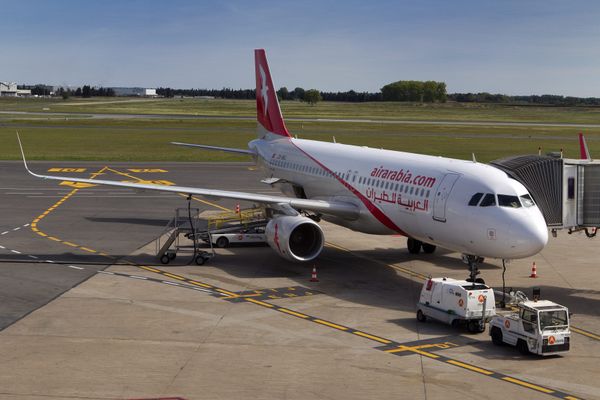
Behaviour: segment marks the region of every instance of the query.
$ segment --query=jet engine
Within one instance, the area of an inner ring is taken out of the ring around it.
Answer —
[[[311,219],[303,216],[279,216],[270,220],[266,227],[265,233],[269,246],[275,250],[279,255],[288,260],[304,262],[313,260],[319,255],[324,246],[324,235],[319,225]]]

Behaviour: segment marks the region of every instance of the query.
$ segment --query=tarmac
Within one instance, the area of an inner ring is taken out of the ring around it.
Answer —
[[[551,357],[523,356],[510,346],[494,347],[487,333],[475,334],[431,321],[416,322],[414,307],[426,276],[446,276],[464,280],[468,273],[458,254],[439,249],[432,255],[409,255],[404,237],[365,235],[322,222],[328,245],[315,263],[319,282],[310,282],[312,264],[295,264],[279,258],[269,247],[234,247],[220,250],[203,266],[196,265],[184,254],[166,266],[155,260],[156,242],[177,207],[187,207],[185,196],[100,187],[79,188],[29,177],[19,162],[0,162],[2,181],[0,188],[0,366],[0,399],[229,399],[236,398],[287,399],[436,399],[577,398],[600,399],[600,383],[597,378],[600,356],[600,275],[596,264],[600,254],[596,239],[561,231],[538,256],[508,263],[505,284],[531,295],[532,286],[541,287],[542,297],[567,305],[572,313],[572,348],[567,354]],[[164,181],[181,185],[271,193],[277,192],[259,182],[260,174],[248,163],[131,163],[31,162],[33,171],[80,177],[100,176],[104,179]],[[501,261],[487,259],[481,268],[484,280],[496,288],[503,286]],[[191,203],[205,214],[235,207],[234,202],[197,199]],[[529,278],[533,261],[537,264],[538,279]]]

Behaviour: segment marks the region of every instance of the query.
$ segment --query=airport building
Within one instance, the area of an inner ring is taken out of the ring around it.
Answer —
[[[31,94],[31,90],[28,90],[18,89],[16,83],[6,82],[0,82],[0,96],[8,96],[12,97],[23,96],[30,96]]]
[[[157,96],[156,89],[152,88],[128,87],[113,87],[110,89],[114,90],[116,96],[130,96],[149,97],[153,97]]]

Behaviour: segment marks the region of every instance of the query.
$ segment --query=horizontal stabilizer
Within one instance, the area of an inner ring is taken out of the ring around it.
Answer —
[[[171,142],[171,144],[179,146],[198,148],[209,150],[215,150],[233,153],[252,155],[256,154],[250,150],[224,147],[212,146],[209,145],[193,144],[177,142]]]
[[[270,177],[272,178],[266,178],[261,180],[261,183],[263,183],[267,184],[272,185],[279,182],[280,182],[284,181],[280,178]]]

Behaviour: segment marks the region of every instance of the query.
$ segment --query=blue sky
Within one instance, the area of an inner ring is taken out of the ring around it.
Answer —
[[[249,88],[254,86],[253,48],[266,48],[276,86],[312,88],[335,91],[339,90],[376,91],[389,82],[405,79],[446,81],[449,92],[487,92],[513,94],[553,94],[600,97],[600,1],[459,1],[311,1],[264,1],[114,0],[90,1],[0,0],[3,17],[0,26],[0,80],[24,83],[44,83],[68,85],[91,84],[109,86],[169,86],[179,88]]]

